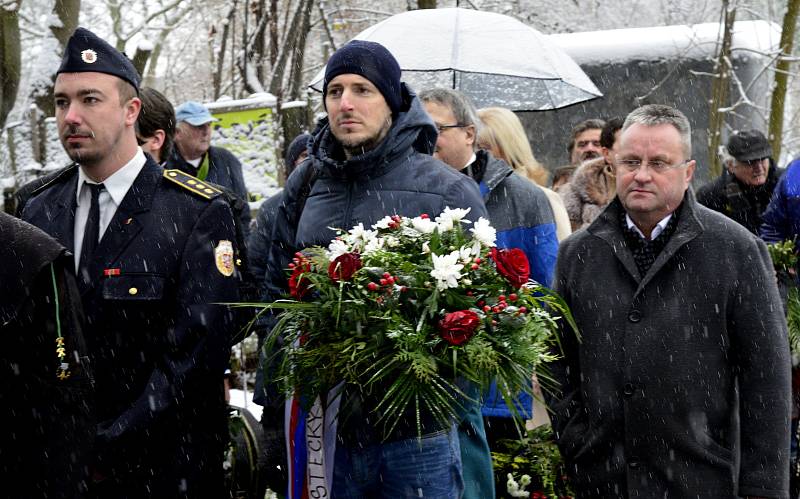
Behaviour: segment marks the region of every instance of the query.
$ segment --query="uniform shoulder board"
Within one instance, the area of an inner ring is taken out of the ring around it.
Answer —
[[[210,200],[222,195],[222,190],[180,170],[174,169],[166,169],[163,174],[164,178],[204,199]]]

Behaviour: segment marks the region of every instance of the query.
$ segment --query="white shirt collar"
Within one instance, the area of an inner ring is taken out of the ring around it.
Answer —
[[[124,166],[118,170],[103,182],[104,188],[108,193],[115,205],[119,206],[138,175],[141,171],[146,161],[146,157],[140,147],[137,147],[137,151],[132,159]],[[76,195],[77,205],[80,206],[81,194],[84,183],[98,184],[84,173],[83,167],[80,167]]]
[[[462,169],[466,168],[470,166],[475,162],[477,158],[475,153],[473,152],[469,160],[464,166]]]
[[[657,223],[652,231],[651,236],[649,240],[654,240],[663,232],[672,216],[674,215],[671,213]],[[635,224],[626,212],[626,221],[628,228],[634,230],[641,237],[646,240],[648,239]]]

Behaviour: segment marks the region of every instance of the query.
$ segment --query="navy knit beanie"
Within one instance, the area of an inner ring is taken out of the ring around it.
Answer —
[[[401,75],[401,70],[397,61],[391,53],[383,46],[375,42],[360,40],[352,40],[333,54],[327,63],[323,87],[323,104],[329,82],[340,74],[356,74],[365,78],[374,84],[382,94],[393,114],[400,112],[403,102],[400,83]]]

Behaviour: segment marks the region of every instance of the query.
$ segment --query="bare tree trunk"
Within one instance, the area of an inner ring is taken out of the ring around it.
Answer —
[[[712,81],[712,91],[709,118],[708,136],[709,172],[711,178],[718,177],[722,171],[722,165],[719,157],[718,150],[721,143],[721,135],[725,114],[719,110],[727,105],[732,68],[731,61],[732,30],[736,13],[736,8],[729,5],[729,0],[723,0],[722,12],[724,19],[724,28],[722,41],[715,66],[715,74]]]
[[[333,35],[331,31],[330,25],[327,14],[325,11],[325,4],[324,0],[320,0],[318,3],[320,14],[320,20],[323,26],[327,39],[329,45],[328,49],[332,52],[335,52],[337,49],[335,41]],[[328,60],[328,51],[323,47],[324,55],[324,60]]]
[[[278,18],[278,0],[271,0],[270,4],[269,23],[269,50],[270,54],[269,57],[271,68],[274,70],[278,55],[278,30],[277,26]]]
[[[269,18],[265,20],[265,16],[269,16],[267,9],[266,0],[258,0],[254,10],[255,24],[257,27],[254,37],[252,62],[256,65],[256,74],[259,81],[264,82],[266,77],[265,74],[265,64],[267,53],[266,35]]]
[[[220,44],[220,48],[216,62],[216,69],[213,76],[213,84],[214,100],[218,99],[221,94],[221,86],[227,40],[229,36],[231,26],[236,10],[236,0],[234,0],[227,17],[227,21],[224,25]]]
[[[56,0],[53,11],[58,17],[61,22],[61,27],[55,27],[51,26],[51,31],[59,42],[61,47],[65,47],[68,40],[71,35],[78,26],[79,13],[80,9],[80,0]]]
[[[418,9],[436,9],[437,7],[437,0],[418,0],[417,3]]]
[[[59,42],[59,55],[63,50],[69,37],[77,27],[78,23],[80,8],[80,0],[57,0],[53,8],[53,13],[58,19],[59,23],[51,23],[50,29],[53,35]],[[43,112],[44,116],[54,116],[53,90],[55,75],[52,81],[48,84],[46,88],[35,88],[32,95],[34,103]],[[59,24],[61,27],[54,27],[53,24]]]
[[[15,103],[20,81],[21,61],[21,53],[18,9],[21,3],[17,2],[8,7],[4,5],[0,6],[0,131],[4,126],[8,116]]]
[[[303,87],[303,76],[304,58],[306,42],[310,27],[310,16],[313,5],[313,0],[305,0],[306,4],[302,19],[300,31],[298,33],[293,53],[293,62],[291,70],[289,98],[294,100],[300,98],[301,90]]]
[[[136,51],[133,56],[132,61],[134,67],[140,75],[144,73],[144,70],[147,63],[153,52],[153,49],[142,49],[141,47],[137,47]]]
[[[786,58],[792,55],[798,15],[800,8],[800,0],[787,0],[787,10],[784,16],[780,44],[782,57],[777,60],[774,81],[774,87],[771,99],[768,133],[768,137],[771,143],[773,152],[773,159],[779,160],[781,152],[785,101],[788,83],[788,74],[790,63]]]
[[[299,0],[297,7],[294,13],[289,27],[286,31],[286,35],[276,62],[273,66],[273,72],[268,91],[274,95],[279,96],[282,94],[283,81],[286,67],[290,55],[294,50],[300,29],[300,25],[306,8],[306,4],[314,0]]]

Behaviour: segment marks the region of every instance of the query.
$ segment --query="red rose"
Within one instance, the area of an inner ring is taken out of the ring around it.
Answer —
[[[359,254],[355,253],[345,253],[336,258],[329,264],[328,271],[329,277],[335,282],[344,281],[348,281],[352,278],[356,271],[360,269],[362,265]]]
[[[312,270],[309,262],[301,262],[292,269],[292,273],[289,279],[289,288],[291,296],[297,299],[301,299],[309,292],[310,282],[307,278],[301,276],[301,274],[308,273]]]
[[[480,318],[476,313],[470,310],[463,310],[449,313],[447,313],[439,322],[438,327],[442,338],[452,345],[461,345],[471,338],[480,324]]]
[[[524,252],[518,248],[508,249],[502,249],[492,248],[490,256],[496,264],[498,272],[515,288],[519,288],[529,281],[530,269],[528,260]]]

